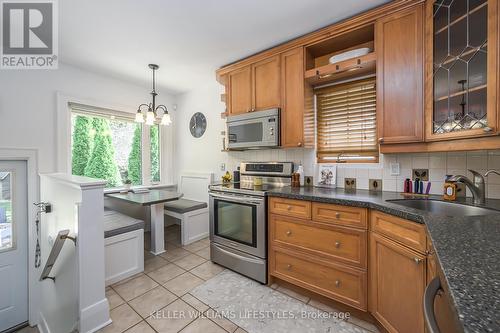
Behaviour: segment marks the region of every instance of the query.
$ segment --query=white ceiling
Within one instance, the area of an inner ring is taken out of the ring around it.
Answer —
[[[214,70],[221,66],[369,9],[388,1],[382,0],[181,0],[59,0],[60,20],[60,58],[62,62],[107,75],[135,82],[142,85],[149,85],[150,75],[147,63],[156,63],[160,65],[157,84],[173,93],[185,92],[210,79],[215,80]]]

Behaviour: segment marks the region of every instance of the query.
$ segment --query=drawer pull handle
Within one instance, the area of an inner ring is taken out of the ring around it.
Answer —
[[[422,261],[422,259],[420,258],[416,258],[415,256],[414,260],[417,265],[421,263]]]
[[[289,211],[293,208],[289,205],[287,207],[288,212]]]
[[[336,280],[335,282],[335,286],[338,288],[339,286],[340,288],[341,282],[340,280]]]
[[[340,213],[338,212],[335,213],[335,218],[339,219],[340,217]]]
[[[335,244],[335,246],[337,249],[340,248],[341,244],[339,241],[336,241]]]
[[[286,235],[289,236],[293,233],[289,230],[287,232],[286,230]]]
[[[287,264],[286,270],[287,269],[289,271],[291,271],[292,267],[292,265],[291,264]]]

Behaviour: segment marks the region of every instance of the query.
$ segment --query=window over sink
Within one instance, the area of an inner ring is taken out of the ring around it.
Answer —
[[[378,151],[376,121],[376,78],[369,78],[346,83],[338,84],[317,89],[315,92],[316,98],[317,126],[317,162],[355,162],[359,163],[378,162]]]

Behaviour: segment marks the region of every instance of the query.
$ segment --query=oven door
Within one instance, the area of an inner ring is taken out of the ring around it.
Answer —
[[[215,192],[210,192],[210,237],[211,241],[264,259],[267,257],[266,248],[266,227],[265,198],[234,194]]]

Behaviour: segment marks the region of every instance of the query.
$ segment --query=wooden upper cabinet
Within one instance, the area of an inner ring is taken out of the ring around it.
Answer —
[[[281,147],[300,147],[304,145],[304,109],[305,105],[304,94],[304,49],[300,47],[281,54],[281,96],[282,100],[281,119]]]
[[[426,282],[426,257],[419,253],[397,243],[376,233],[370,232],[370,263],[369,270],[370,278],[369,283],[370,297],[369,310],[373,315],[385,328],[389,332],[424,333],[423,298]]]
[[[440,1],[428,0],[426,4],[426,61],[425,65],[426,75],[425,105],[426,125],[426,140],[431,141],[467,138],[473,138],[498,134],[500,125],[499,92],[498,84],[500,76],[498,68],[499,64],[499,20],[500,10],[498,0],[482,0],[478,1],[453,3],[449,6],[443,6]]]
[[[245,113],[251,111],[252,107],[252,91],[251,80],[252,74],[250,65],[246,67],[233,71],[228,74],[228,85],[227,83],[228,91],[227,106],[229,114],[233,115]]]
[[[280,56],[275,56],[256,63],[252,65],[252,111],[259,111],[271,108],[276,108],[280,106]]]
[[[377,119],[379,142],[383,144],[417,142],[423,141],[424,126],[423,121],[424,116],[423,109],[423,62],[424,52],[423,48],[424,36],[423,13],[424,9],[422,3],[409,9],[391,14],[380,19],[376,22],[375,45],[377,56]]]

